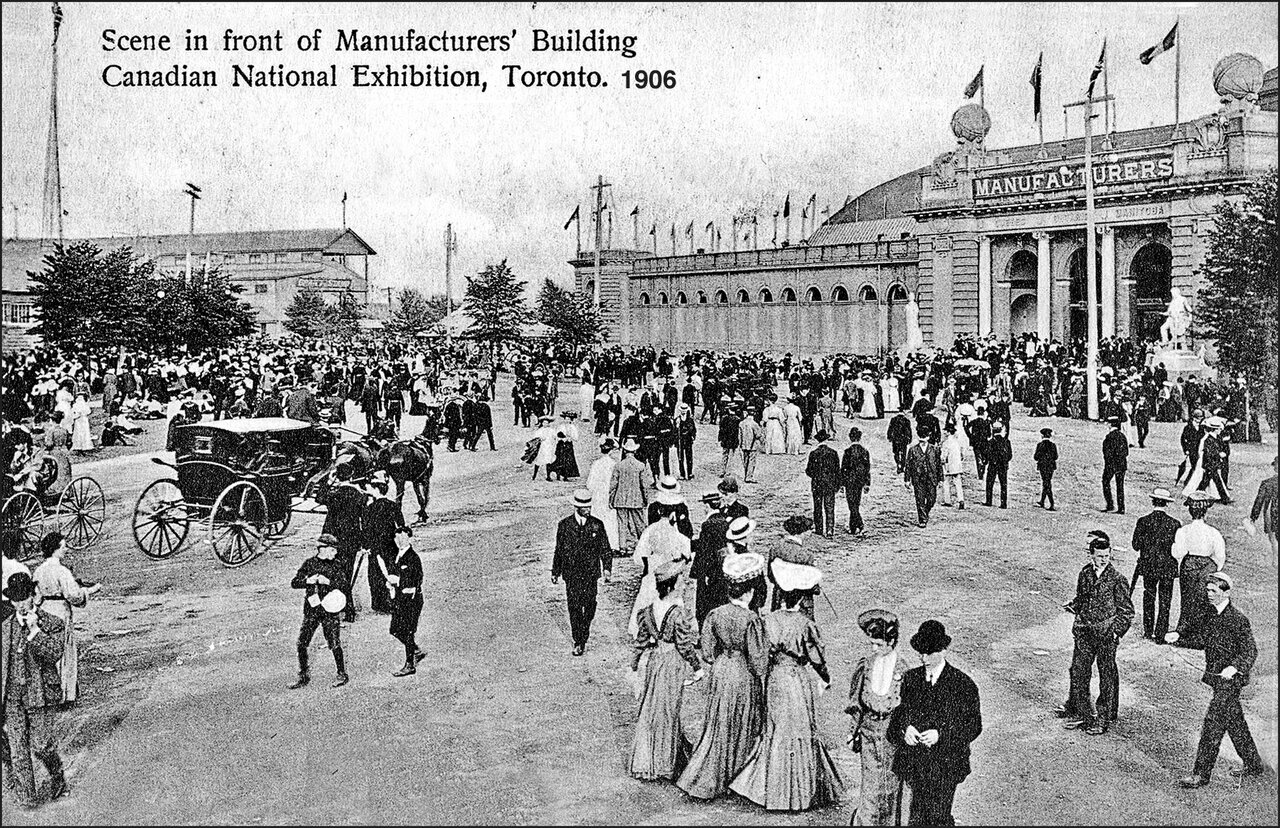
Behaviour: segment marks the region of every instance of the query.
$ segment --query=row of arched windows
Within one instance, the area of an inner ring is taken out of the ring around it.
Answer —
[[[693,304],[730,304],[729,295],[725,290],[719,289],[709,298],[705,291],[697,291]],[[641,292],[639,299],[641,305],[666,305],[672,303],[666,291],[659,291],[654,298],[647,292]],[[900,283],[893,283],[886,294],[889,303],[904,303],[908,299],[906,288]],[[867,283],[858,290],[857,300],[863,302],[876,302],[880,300],[873,285]],[[849,293],[843,285],[835,285],[829,295],[829,302],[850,302]],[[816,286],[809,286],[805,294],[805,301],[811,303],[825,301],[821,289]],[[776,300],[770,288],[762,287],[753,301],[762,304],[772,304]],[[794,288],[785,286],[776,301],[786,304],[798,302]],[[753,299],[746,289],[738,288],[734,304],[751,304]],[[675,305],[691,305],[690,296],[682,290],[675,293]]]

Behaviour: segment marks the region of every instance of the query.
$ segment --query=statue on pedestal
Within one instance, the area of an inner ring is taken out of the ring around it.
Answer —
[[[923,349],[924,343],[919,320],[919,308],[914,291],[909,291],[906,312],[907,335],[905,344],[907,353],[914,353]]]
[[[1192,321],[1191,306],[1181,294],[1179,288],[1173,287],[1171,291],[1171,298],[1165,313],[1166,319],[1160,330],[1161,343],[1180,350],[1185,349],[1186,345],[1186,337]]]

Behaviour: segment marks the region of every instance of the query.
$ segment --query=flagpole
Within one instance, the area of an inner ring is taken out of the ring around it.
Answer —
[[[1177,17],[1175,26],[1177,33],[1175,37],[1175,122],[1171,139],[1177,137],[1180,120],[1180,90],[1181,44],[1184,33],[1180,25],[1180,17]]]
[[[638,238],[638,228],[639,212],[638,207],[632,212],[633,224],[633,249],[639,249]]]
[[[1110,147],[1111,121],[1111,103],[1107,101],[1104,105],[1104,129],[1105,135],[1104,146]],[[1110,98],[1109,91],[1109,55],[1104,53],[1103,58],[1103,64],[1104,98]]]

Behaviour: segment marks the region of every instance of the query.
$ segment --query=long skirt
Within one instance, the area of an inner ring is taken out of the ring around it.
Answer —
[[[555,458],[553,463],[547,467],[547,471],[552,474],[557,474],[562,479],[577,479],[580,475],[573,443],[568,441],[558,441],[555,451]]]
[[[770,670],[767,684],[766,719],[763,733],[745,766],[729,786],[732,791],[770,810],[800,811],[838,801],[843,784],[839,771],[818,736],[815,710],[816,695],[806,667],[784,655]]]
[[[76,701],[78,694],[78,646],[74,632],[74,616],[72,608],[67,601],[59,599],[45,601],[40,607],[64,621],[63,644],[63,655],[58,664],[63,692],[63,700],[67,702]]]
[[[852,815],[851,825],[901,825],[902,784],[892,769],[896,748],[887,738],[889,717],[879,718],[872,712],[863,716],[859,731],[861,739],[861,781],[859,801]]]
[[[646,527],[646,519],[645,508],[624,508],[620,507],[615,510],[618,518],[620,548],[623,553],[630,554],[635,550],[640,536]]]
[[[765,438],[766,453],[771,454],[783,454],[786,450],[786,446],[785,433],[781,422],[775,419],[770,419],[766,421]]]
[[[675,779],[687,761],[691,748],[690,742],[683,732],[680,721],[680,710],[685,681],[692,673],[691,667],[670,642],[661,642],[645,656],[643,693],[628,770],[632,775],[643,780]]]
[[[1212,557],[1187,555],[1181,560],[1179,576],[1180,608],[1177,626],[1180,642],[1185,645],[1193,645],[1199,642],[1208,613],[1214,611],[1208,600],[1206,592],[1206,584],[1209,575],[1216,570]]]
[[[745,656],[740,650],[720,654],[711,668],[707,702],[702,733],[688,764],[676,783],[681,790],[695,798],[711,799],[724,793],[733,779],[746,763],[759,733],[762,714],[762,700],[759,684],[748,667]]]

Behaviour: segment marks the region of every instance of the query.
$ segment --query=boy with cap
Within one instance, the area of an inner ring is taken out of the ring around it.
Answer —
[[[1138,520],[1132,536],[1132,548],[1138,552],[1138,559],[1130,589],[1132,593],[1139,577],[1143,577],[1143,619],[1144,637],[1163,645],[1168,628],[1173,585],[1178,573],[1178,565],[1171,553],[1173,542],[1182,523],[1167,513],[1166,508],[1173,498],[1168,489],[1158,487],[1151,492],[1152,512]]]
[[[574,514],[562,519],[558,526],[551,573],[552,583],[556,584],[564,577],[574,656],[583,655],[596,609],[598,580],[602,571],[606,582],[610,581],[612,556],[604,524],[600,519],[591,516],[592,496],[588,489],[577,489],[573,497]]]
[[[348,681],[340,638],[340,624],[338,614],[346,605],[346,583],[342,566],[337,557],[337,539],[329,534],[321,534],[315,555],[305,560],[291,582],[291,588],[304,590],[303,619],[297,642],[297,652],[299,667],[298,678],[288,689],[299,689],[309,684],[308,648],[316,630],[319,626],[334,657],[337,675],[331,686],[335,688],[345,685]]]
[[[1046,508],[1046,499],[1048,503],[1047,510],[1055,511],[1055,504],[1052,486],[1052,478],[1056,468],[1058,457],[1058,450],[1052,439],[1052,429],[1047,427],[1040,430],[1042,438],[1036,449],[1033,457],[1042,480],[1042,489],[1038,505],[1042,508]]]
[[[412,545],[413,530],[409,527],[401,524],[395,528],[395,551],[393,559],[388,562],[386,580],[392,591],[390,634],[403,644],[406,659],[403,667],[391,675],[398,678],[416,673],[416,664],[426,656],[418,646],[415,637],[423,605],[423,571],[420,557]]]
[[[1075,616],[1073,627],[1074,648],[1070,674],[1070,693],[1066,709],[1072,712],[1064,726],[1068,729],[1083,728],[1088,735],[1105,734],[1116,715],[1119,687],[1119,678],[1115,655],[1118,642],[1130,627],[1134,613],[1128,582],[1111,565],[1112,552],[1109,538],[1093,536],[1088,545],[1089,561],[1078,574],[1076,596],[1062,607]],[[1090,686],[1094,661],[1098,664],[1100,691],[1096,714],[1091,713]]]

